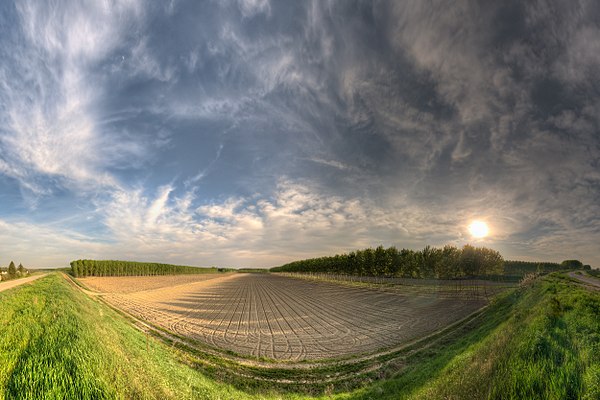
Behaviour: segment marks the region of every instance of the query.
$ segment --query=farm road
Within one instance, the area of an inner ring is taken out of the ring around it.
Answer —
[[[5,282],[0,283],[0,292],[16,287],[23,284],[31,282],[38,279],[46,276],[48,274],[41,274],[39,275],[35,275],[27,278],[23,278]]]
[[[581,282],[587,286],[595,290],[600,290],[600,280],[590,276],[586,275],[582,275],[576,272],[569,272],[568,275],[572,278],[577,280]]]

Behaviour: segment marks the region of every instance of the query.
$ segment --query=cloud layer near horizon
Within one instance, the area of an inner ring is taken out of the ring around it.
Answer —
[[[600,69],[600,6],[591,1],[486,4],[466,1],[454,3],[329,1],[297,2],[243,1],[211,2],[173,1],[151,6],[136,0],[102,2],[22,2],[0,5],[0,261],[10,258],[38,267],[61,266],[76,258],[120,258],[204,265],[271,266],[291,260],[381,244],[412,248],[469,242],[465,227],[472,218],[486,219],[493,235],[479,243],[500,250],[505,258],[556,261],[574,257],[600,267],[600,84],[595,77]]]

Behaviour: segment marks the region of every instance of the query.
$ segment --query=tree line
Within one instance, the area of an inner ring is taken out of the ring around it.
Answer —
[[[585,265],[579,260],[572,260],[565,260],[560,263],[548,262],[532,262],[508,260],[504,262],[505,275],[522,276],[529,273],[546,273],[565,270],[580,269],[587,270],[591,270],[591,265]]]
[[[213,267],[209,268],[186,266],[168,264],[126,261],[112,260],[75,260],[70,263],[72,275],[76,277],[101,276],[141,276],[160,275],[193,274],[218,273],[219,271]]]
[[[322,257],[296,261],[277,267],[271,268],[271,272],[311,272],[369,276],[420,278],[450,279],[483,277],[493,275],[504,275],[504,261],[500,253],[492,249],[467,245],[460,248],[449,245],[440,248],[427,246],[422,250],[398,249],[394,247],[385,248],[381,246],[328,257]]]
[[[13,279],[17,278],[22,277],[29,274],[29,271],[20,263],[18,268],[12,260],[6,269],[0,268],[0,281]]]

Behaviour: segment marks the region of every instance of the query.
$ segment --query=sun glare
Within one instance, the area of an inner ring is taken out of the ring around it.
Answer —
[[[482,238],[486,237],[489,233],[489,229],[486,223],[482,221],[476,220],[472,222],[471,223],[468,228],[471,235],[475,238]]]

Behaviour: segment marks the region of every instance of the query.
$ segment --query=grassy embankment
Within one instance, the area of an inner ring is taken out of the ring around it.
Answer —
[[[477,335],[468,338],[474,344],[463,347],[460,342],[451,345],[437,357],[421,364],[417,364],[399,378],[382,383],[367,391],[361,398],[372,398],[371,394],[379,390],[383,394],[378,398],[403,398],[392,393],[396,392],[406,394],[406,398],[425,399],[449,398],[480,399],[600,399],[600,295],[574,285],[570,279],[556,275],[547,277],[525,291],[517,291],[512,294],[514,302],[507,319],[487,335],[476,340]]]
[[[245,394],[227,385],[214,382],[180,362],[178,356],[170,349],[133,328],[127,321],[103,304],[90,299],[67,283],[55,273],[32,284],[19,287],[0,294],[0,398],[13,399],[42,399],[47,398],[66,399],[143,398],[178,399],[193,398],[249,398]]]
[[[409,354],[392,367],[403,371],[395,377],[392,370],[384,372],[385,379],[357,391],[334,394],[335,398],[391,399],[408,398],[489,398],[518,399],[522,398],[593,399],[600,398],[600,295],[578,287],[565,278],[550,276],[526,290],[513,291],[493,303],[477,327],[422,351]],[[272,398],[306,398],[302,395],[286,394],[278,395],[259,385],[249,393],[211,379],[182,362],[187,357],[134,329],[129,322],[103,304],[88,298],[57,275],[52,275],[34,283],[0,294],[0,398],[56,398],[75,399],[98,398],[197,398],[217,399]]]
[[[587,271],[587,273],[595,277],[600,278],[600,269],[592,269],[594,270]]]

